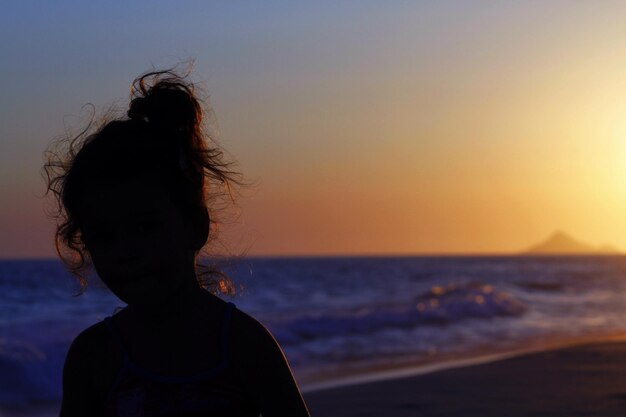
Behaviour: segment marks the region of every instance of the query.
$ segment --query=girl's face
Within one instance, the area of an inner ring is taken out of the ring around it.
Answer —
[[[194,275],[195,252],[190,241],[189,230],[181,211],[172,201],[164,186],[155,183],[154,176],[144,174],[128,181],[87,192],[81,205],[80,214],[83,237],[95,268],[99,276],[115,295],[128,304],[139,307],[158,307],[183,288]]]

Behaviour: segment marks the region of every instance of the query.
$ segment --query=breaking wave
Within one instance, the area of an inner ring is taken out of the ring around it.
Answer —
[[[302,316],[283,323],[275,323],[272,327],[281,343],[292,343],[337,335],[370,333],[389,328],[405,328],[420,325],[444,325],[468,319],[486,319],[505,316],[521,316],[527,309],[526,305],[505,292],[496,290],[492,285],[479,283],[468,283],[463,285],[457,284],[450,284],[446,286],[433,286],[430,290],[416,296],[410,304],[371,307],[365,306],[347,311],[338,311],[326,314]]]

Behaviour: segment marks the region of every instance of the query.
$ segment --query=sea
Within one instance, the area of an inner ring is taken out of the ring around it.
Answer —
[[[230,261],[224,267],[238,289],[236,296],[221,296],[263,323],[280,343],[299,384],[304,391],[395,370],[417,369],[496,355],[541,349],[626,335],[626,256],[467,256],[405,257],[249,258]],[[43,405],[52,410],[60,404],[62,366],[70,343],[80,331],[112,314],[125,305],[95,279],[83,295],[76,296],[76,281],[57,260],[0,260],[0,416],[25,415]]]

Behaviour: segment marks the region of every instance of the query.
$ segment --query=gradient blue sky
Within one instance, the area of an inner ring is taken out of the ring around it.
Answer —
[[[46,2],[24,1],[5,4],[0,19],[0,77],[4,91],[0,100],[0,257],[52,256],[52,227],[43,213],[43,184],[39,172],[47,143],[67,127],[80,128],[78,116],[85,102],[100,107],[126,104],[131,79],[154,66],[163,68],[192,57],[196,60],[194,77],[210,95],[221,143],[239,161],[241,170],[259,184],[242,199],[240,221],[224,230],[223,239],[256,254],[484,253],[514,251],[543,238],[555,229],[564,229],[594,244],[608,242],[626,248],[626,76],[626,2],[404,2],[332,1],[324,2],[226,1]]]

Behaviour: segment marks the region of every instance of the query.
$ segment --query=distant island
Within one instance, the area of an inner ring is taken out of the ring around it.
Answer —
[[[609,245],[603,245],[598,247],[578,241],[562,231],[555,231],[548,239],[529,248],[521,253],[525,255],[564,255],[603,254],[619,254],[620,251]]]

